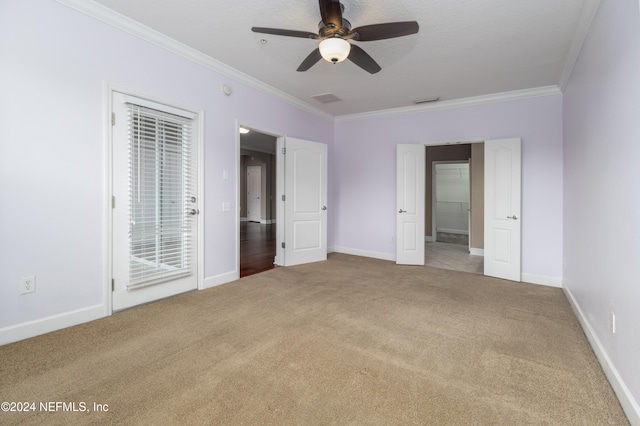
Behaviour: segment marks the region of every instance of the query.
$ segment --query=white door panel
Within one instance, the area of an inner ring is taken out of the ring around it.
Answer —
[[[396,264],[425,265],[425,196],[426,150],[424,145],[412,144],[398,144],[397,149],[397,200],[396,219],[397,223],[396,230]]]
[[[195,289],[198,285],[198,166],[196,124],[193,114],[185,112],[186,117],[176,117],[181,111],[168,107],[169,114],[160,109],[165,106],[114,92],[112,100],[115,119],[112,135],[112,172],[114,204],[112,211],[112,240],[113,276],[112,309],[119,310]]]
[[[288,266],[325,260],[327,256],[327,146],[324,144],[291,138],[287,138],[285,142],[286,153],[285,158],[285,234],[284,265]]]
[[[521,226],[520,222],[521,198],[521,142],[519,138],[510,139],[485,141],[485,236],[484,269],[485,275],[517,281],[521,281]]]
[[[247,220],[249,221],[260,222],[261,218],[261,202],[262,170],[261,166],[247,166]]]
[[[314,249],[321,249],[322,243],[322,225],[320,221],[299,221],[294,223],[294,245],[293,249],[296,251]]]

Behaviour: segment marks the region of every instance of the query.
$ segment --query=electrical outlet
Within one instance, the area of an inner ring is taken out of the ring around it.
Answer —
[[[614,313],[612,312],[610,312],[610,330],[612,334],[615,334],[616,332],[616,318]]]
[[[25,294],[35,292],[35,276],[29,276],[27,277],[22,277],[21,280],[21,287],[20,285],[21,294]]]

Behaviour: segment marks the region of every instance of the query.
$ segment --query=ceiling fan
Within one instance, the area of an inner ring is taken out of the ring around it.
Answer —
[[[318,34],[304,31],[259,27],[252,27],[253,32],[284,36],[321,40],[319,46],[307,56],[297,69],[297,71],[306,71],[323,58],[334,64],[348,59],[361,68],[372,74],[376,73],[382,69],[372,57],[357,45],[351,44],[348,40],[360,41],[364,42],[399,37],[417,33],[419,29],[418,23],[414,21],[396,22],[367,25],[351,29],[351,22],[342,17],[344,6],[337,0],[319,0],[319,4],[321,19]]]

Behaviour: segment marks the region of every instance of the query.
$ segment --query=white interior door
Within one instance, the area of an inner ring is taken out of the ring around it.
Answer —
[[[484,271],[485,275],[516,281],[521,281],[521,141],[518,137],[513,139],[493,140],[485,140],[485,206],[484,219],[485,233],[484,256]]]
[[[198,134],[197,116],[187,111],[113,92],[113,114],[112,165],[113,192],[112,237],[113,280],[112,304],[113,310],[119,310],[194,289],[198,287],[198,198]]]
[[[396,236],[396,264],[425,265],[425,199],[426,149],[424,145],[416,144],[398,144],[397,149],[397,198],[396,221],[397,225]]]
[[[327,146],[324,144],[286,137],[285,144],[285,194],[284,265],[288,266],[319,261],[327,260]]]
[[[260,166],[247,166],[247,220],[256,222],[260,222],[261,218],[261,202],[262,170]]]

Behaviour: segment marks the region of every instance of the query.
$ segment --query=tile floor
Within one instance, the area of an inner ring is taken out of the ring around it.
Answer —
[[[425,265],[445,269],[462,271],[479,274],[483,274],[483,256],[478,256],[470,255],[468,251],[468,246],[464,245],[439,242],[427,242],[425,248]]]

